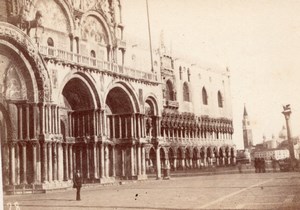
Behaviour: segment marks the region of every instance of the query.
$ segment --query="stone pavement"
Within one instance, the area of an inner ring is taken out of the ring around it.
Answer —
[[[72,189],[44,194],[4,196],[4,209],[9,209],[7,204],[18,202],[20,210],[30,210],[47,209],[51,210],[62,209],[98,209],[102,210],[123,209],[134,209],[138,210],[145,209],[153,210],[182,209],[300,209],[300,172],[279,172],[277,173],[254,173],[206,175],[189,177],[177,177],[170,180],[155,180],[151,179],[144,182],[136,182],[126,183],[122,185],[102,186],[95,186],[83,189],[81,194],[82,196],[82,201],[75,201],[75,197],[76,191]],[[12,210],[17,208],[11,207]]]

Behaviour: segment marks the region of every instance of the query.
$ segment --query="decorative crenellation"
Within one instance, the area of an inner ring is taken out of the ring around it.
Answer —
[[[163,128],[181,129],[185,129],[201,131],[210,132],[219,132],[232,134],[233,133],[233,129],[232,120],[225,118],[212,118],[208,116],[202,115],[204,116],[196,116],[195,114],[191,113],[171,113],[163,112],[162,115],[162,121],[161,123]]]

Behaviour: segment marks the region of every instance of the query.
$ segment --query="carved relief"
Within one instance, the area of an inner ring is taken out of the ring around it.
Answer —
[[[6,73],[5,81],[6,81],[5,91],[5,95],[6,99],[15,100],[19,100],[26,99],[26,87],[23,80],[21,83],[21,79],[16,70],[14,66],[11,65],[8,69]]]
[[[60,6],[54,1],[39,0],[36,4],[34,8],[39,10],[43,15],[43,24],[46,28],[50,28],[58,31],[67,33],[70,29],[70,27],[68,21],[64,12]],[[37,12],[32,10],[31,12],[32,18],[34,18],[34,14]]]
[[[96,42],[103,44],[108,44],[108,39],[104,28],[100,22],[95,18],[91,16],[89,16],[82,22],[81,35],[82,39],[83,39]]]

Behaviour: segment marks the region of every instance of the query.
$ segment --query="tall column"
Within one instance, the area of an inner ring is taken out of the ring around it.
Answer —
[[[23,140],[23,122],[22,124],[23,120],[23,110],[22,112],[23,108],[22,105],[17,105],[18,111],[18,136],[19,140]]]
[[[63,146],[63,168],[64,172],[63,177],[64,181],[67,181],[69,179],[69,175],[68,170],[69,163],[68,158],[69,160],[68,151],[68,144],[64,143]]]
[[[115,134],[115,129],[116,131],[115,126],[115,117],[113,114],[111,117],[112,123],[111,121],[112,127],[112,138],[114,139],[116,137]]]
[[[101,115],[102,125],[103,127],[102,128],[103,134],[101,135],[107,135],[107,131],[106,133],[107,129],[106,118],[106,115],[104,108],[102,111],[101,109]]]
[[[41,182],[44,183],[47,179],[46,180],[47,166],[47,144],[48,143],[45,142],[41,143],[41,157],[42,155],[41,160]]]
[[[145,148],[143,145],[141,148],[142,155],[141,153],[142,157],[142,166],[141,164],[142,175],[146,175],[146,159],[145,154],[146,156],[145,152]]]
[[[125,152],[123,148],[121,151],[122,166],[122,176],[125,177]]]
[[[53,152],[52,150],[53,158],[52,156],[53,162],[53,172],[52,177],[53,175],[53,180],[57,180],[58,176],[57,178],[57,144],[55,143],[54,142],[52,146],[53,148],[52,147]]]
[[[76,152],[77,154],[77,149],[76,144],[73,144],[71,150],[72,148],[73,152],[71,152],[72,157],[72,161],[73,165],[72,164],[73,170],[72,172],[71,170],[72,176],[73,178],[73,173],[79,169],[77,163],[76,158],[77,160]]]
[[[93,172],[93,176],[91,176],[95,179],[99,178],[98,177],[97,166],[97,153],[96,148],[97,150],[96,145],[96,143],[92,143],[92,160]]]
[[[137,130],[137,137],[140,138],[142,137],[141,132],[141,123],[140,116],[138,113],[136,116],[136,122],[138,127]]]
[[[31,145],[32,145],[33,157],[33,163],[32,161],[33,167],[33,183],[36,183],[37,181],[37,144],[39,143],[35,142],[32,142]]]
[[[116,175],[116,166],[115,151],[115,147],[113,147],[112,150],[112,176],[115,177]]]
[[[135,174],[134,165],[135,167],[134,153],[134,145],[131,145],[130,149],[131,153],[130,155],[131,165],[130,163],[131,167],[131,176],[134,176]]]
[[[130,122],[131,136],[129,137],[134,138],[135,134],[134,133],[134,119],[133,115],[130,115]]]
[[[139,145],[141,144],[137,145],[137,163],[138,175],[141,175],[142,173],[142,167],[141,169],[142,165],[141,150],[141,145]]]
[[[48,175],[48,180],[50,183],[53,179],[52,166],[52,161],[53,157],[51,156],[53,156],[52,151],[52,143],[48,143],[47,147],[48,146],[47,158],[48,156],[48,171],[47,169],[48,174],[47,177]]]
[[[56,117],[57,121],[56,119],[57,125],[57,133],[60,134],[61,133],[61,129],[60,114],[60,109],[58,105],[56,108],[57,110],[56,112],[57,116]]]
[[[157,172],[156,177],[157,179],[161,179],[161,166],[160,153],[160,149],[161,148],[157,147],[156,152],[156,168],[157,166],[156,174]]]
[[[112,137],[111,136],[110,129],[110,118],[108,115],[106,118],[106,128],[107,132],[106,133],[108,138]]]
[[[68,154],[69,158],[69,179],[73,179],[73,145],[71,144],[70,143],[68,148],[69,150]]]
[[[102,113],[100,109],[98,111],[97,109],[98,116],[97,120],[98,118],[98,131],[99,131],[98,135],[102,136],[103,134],[103,128]]]
[[[128,138],[128,120],[126,115],[124,116],[125,126],[125,138]]]
[[[22,150],[22,184],[27,184],[27,156],[26,151],[27,153],[26,148],[27,150],[26,146],[26,142],[21,142]]]
[[[89,146],[91,145],[87,144],[85,145],[86,147],[86,171],[87,179],[90,179],[90,150]]]
[[[105,172],[104,170],[105,177],[109,177],[109,151],[107,145],[104,145],[104,156]]]
[[[11,142],[9,146],[11,147],[9,147],[10,153],[10,183],[11,185],[15,185],[15,174],[16,176],[15,171],[15,142]]]
[[[34,140],[35,140],[39,139],[37,137],[37,129],[38,127],[37,122],[38,124],[37,115],[37,108],[38,110],[37,104],[32,104],[33,111],[32,115],[33,113],[33,118],[32,125],[31,129],[33,130],[33,136],[32,136]],[[41,120],[42,120],[42,118],[38,119]]]
[[[104,174],[104,146],[103,144],[99,144],[100,150],[100,175],[102,179],[105,175]]]
[[[122,139],[122,119],[120,115],[119,118],[119,138]]]
[[[26,106],[26,140],[29,140],[30,138],[30,123],[31,125],[30,120],[29,115],[30,117],[29,113],[30,115],[29,110],[29,106],[30,106],[28,103],[24,106]]]

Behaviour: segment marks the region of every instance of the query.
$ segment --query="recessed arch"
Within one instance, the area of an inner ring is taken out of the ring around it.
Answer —
[[[120,107],[120,103],[123,107],[123,105],[121,101],[118,102],[119,105],[115,104],[114,106],[113,101],[115,100],[119,100],[115,98],[111,98],[112,101],[109,102],[108,101],[108,97],[112,97],[113,95],[109,95],[114,88],[114,95],[117,94],[115,95],[121,94],[127,97],[125,97],[127,101],[127,105],[131,105],[126,108],[131,108],[127,111],[134,113],[140,113],[140,105],[137,99],[137,96],[135,92],[133,87],[129,84],[122,81],[118,81],[109,85],[109,86],[105,95],[104,100],[106,104],[109,105],[110,104],[113,107]],[[120,108],[124,110],[121,111],[126,111],[125,108],[126,107]],[[120,93],[118,93],[118,90],[120,90]],[[121,110],[117,111],[120,112]],[[110,103],[108,104],[107,103],[107,102]]]
[[[166,99],[169,100],[174,101],[175,99],[174,87],[172,82],[171,80],[167,80],[166,83]]]
[[[73,17],[72,11],[69,9],[72,8],[68,0],[56,0],[49,2],[51,1],[45,0],[33,0],[35,1],[31,4],[36,6],[32,7],[31,8],[30,13],[33,18],[37,10],[41,10],[44,17],[44,20],[47,16],[46,15],[55,15],[56,18],[52,18],[49,16],[49,24],[48,24],[52,29],[54,25],[58,25],[50,22],[51,21],[58,21],[58,17],[57,14],[52,14],[53,10],[54,6],[55,7],[60,10],[59,14],[61,18],[65,18],[66,24],[66,32],[68,33],[72,33],[75,27],[75,23]],[[52,6],[49,6],[50,3],[52,3]],[[61,24],[60,22],[60,26],[61,28]]]
[[[91,17],[96,19],[98,22],[103,28],[107,39],[107,43],[106,44],[111,46],[113,42],[112,34],[109,28],[110,28],[106,21],[106,20],[99,12],[95,11],[89,11],[85,13],[84,13],[80,21],[80,25],[81,27],[84,26],[84,25],[87,20],[87,19],[91,18]],[[82,27],[81,30],[84,30]]]
[[[61,105],[68,105],[66,104],[65,103],[64,94],[68,96],[66,97],[72,97],[67,95],[69,91],[74,97],[77,97],[74,95],[79,95],[78,102],[82,100],[83,103],[81,107],[91,108],[96,109],[102,107],[101,101],[97,93],[97,90],[94,83],[88,75],[78,72],[80,73],[71,73],[65,77],[61,85],[60,89],[60,93],[58,94],[59,100]],[[81,85],[79,86],[84,89],[80,90],[80,88],[76,87],[76,82],[78,82],[78,86]],[[80,106],[73,104],[75,107],[80,108]],[[71,100],[75,104],[75,98]],[[67,87],[69,89],[64,89]],[[75,91],[79,89],[77,92]]]

